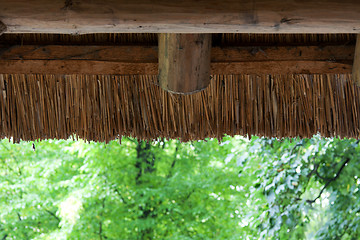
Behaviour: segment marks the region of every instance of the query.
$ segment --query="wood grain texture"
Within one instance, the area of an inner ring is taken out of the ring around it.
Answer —
[[[159,85],[165,90],[173,93],[186,94],[194,93],[204,89],[210,84],[210,68],[211,46],[211,34],[168,34],[159,34]]]
[[[315,1],[311,0],[296,1],[292,0],[202,0],[198,1],[188,0],[177,1],[159,0],[73,0],[13,0],[9,1],[1,0],[0,20],[7,24],[7,33],[58,33],[73,34],[96,33],[238,33],[360,33],[360,0],[319,0]]]
[[[158,63],[158,48],[155,46],[119,46],[113,45],[109,46],[87,45],[0,45],[0,59],[23,60],[92,60],[109,62],[147,63],[151,62],[154,63]]]
[[[42,45],[16,45],[10,46],[0,45],[0,73],[9,74],[19,73],[62,74],[143,74],[158,75],[158,48],[143,46],[112,46]],[[339,46],[284,46],[262,47],[212,47],[211,52],[211,74],[279,74],[332,73],[351,73],[355,49],[355,45],[341,45]]]
[[[7,28],[5,24],[0,21],[0,36],[5,32]]]
[[[360,87],[360,34],[358,34],[357,37],[356,46],[355,48],[354,59],[352,73],[353,80],[356,85]]]

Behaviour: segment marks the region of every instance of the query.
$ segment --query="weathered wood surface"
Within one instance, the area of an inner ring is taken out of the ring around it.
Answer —
[[[165,33],[159,35],[159,84],[163,89],[174,93],[189,94],[197,92],[206,88],[210,83],[211,36],[211,34],[171,34]]]
[[[360,87],[360,34],[358,34],[357,37],[356,45],[355,49],[354,58],[352,74],[353,79],[356,85]]]
[[[177,1],[159,0],[63,0],[0,0],[0,20],[7,24],[7,33],[57,33],[72,34],[95,33],[224,33],[360,33],[360,0],[319,0],[315,1],[311,0],[296,1],[292,0],[202,0],[198,1],[188,0]]]
[[[7,74],[21,73],[58,74],[149,74],[154,75],[158,74],[158,48],[142,46],[84,46],[48,45],[42,46],[36,45],[10,46],[0,45],[0,73]],[[276,74],[327,73],[331,74],[342,73],[351,73],[355,49],[354,45],[342,45],[340,46],[295,46],[251,47],[212,47],[211,52],[211,74]]]
[[[6,30],[7,29],[5,24],[3,24],[0,20],[0,37]]]

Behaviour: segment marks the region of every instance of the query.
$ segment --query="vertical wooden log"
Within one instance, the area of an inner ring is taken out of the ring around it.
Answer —
[[[159,84],[163,89],[173,93],[184,94],[191,94],[205,89],[210,84],[210,63],[211,41],[211,34],[175,34],[161,33],[159,36]]]
[[[2,24],[4,23],[0,21],[0,37],[6,30],[7,29],[5,24]]]
[[[356,45],[355,50],[353,66],[352,73],[353,80],[358,87],[360,87],[360,34],[358,34],[357,37]]]

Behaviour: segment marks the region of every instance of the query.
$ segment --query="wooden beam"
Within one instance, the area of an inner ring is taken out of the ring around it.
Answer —
[[[194,93],[205,89],[210,83],[210,64],[211,42],[211,34],[172,34],[167,33],[159,35],[159,85],[165,90],[173,93],[186,94]]]
[[[158,47],[132,46],[72,46],[48,45],[42,46],[36,45],[10,46],[0,45],[0,74],[25,74],[29,73],[48,74],[147,74],[154,75],[158,74]],[[211,74],[310,74],[332,74],[351,73],[355,49],[355,45],[342,45],[340,46],[285,46],[263,47],[212,47],[211,52]]]
[[[89,60],[109,62],[145,63],[150,63],[148,62],[157,63],[158,61],[158,48],[155,46],[123,46],[109,45],[105,46],[93,45],[0,45],[0,59],[5,60],[59,60]]]
[[[7,1],[1,1],[0,18],[8,27],[7,33],[52,33],[73,34],[96,33],[238,33],[360,33],[360,1],[356,0],[304,0],[300,1],[288,0],[207,0],[197,1],[189,0],[175,1],[153,0],[91,0],[15,0]]]
[[[3,24],[0,20],[0,37],[6,30],[7,29],[5,24]]]
[[[356,46],[355,48],[354,59],[352,73],[353,80],[358,87],[360,87],[360,34],[358,34],[357,37]]]

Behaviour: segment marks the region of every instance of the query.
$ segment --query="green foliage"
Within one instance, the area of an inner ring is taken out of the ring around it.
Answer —
[[[253,139],[248,146],[246,161],[258,165],[257,176],[259,181],[253,186],[261,190],[266,199],[266,203],[261,210],[262,214],[257,219],[257,225],[261,232],[260,237],[274,239],[358,239],[360,231],[359,224],[359,215],[360,205],[358,188],[359,184],[358,177],[360,173],[360,150],[355,140],[326,139],[315,137],[314,138],[301,140],[295,139],[284,139],[280,141],[275,139]]]
[[[1,237],[8,239],[207,239],[211,238],[234,239],[239,237],[234,231],[238,221],[232,215],[238,207],[238,203],[244,200],[244,194],[230,188],[230,184],[235,185],[239,183],[238,170],[235,160],[225,163],[225,159],[232,149],[231,143],[220,146],[216,140],[206,142],[180,143],[176,141],[160,141],[152,143],[140,142],[130,139],[123,139],[121,145],[117,141],[108,144],[96,143],[85,143],[81,141],[46,141],[35,143],[37,149],[33,151],[32,143],[23,142],[18,145],[13,145],[5,141],[1,141],[1,170],[0,201]]]
[[[240,137],[225,137],[220,144],[217,140],[210,140],[184,143],[174,140],[160,140],[152,143],[140,142],[130,138],[123,138],[120,144],[114,141],[107,144],[68,140],[64,141],[53,140],[12,144],[5,140],[0,142],[0,239],[196,239],[358,239],[360,235],[360,200],[359,196],[360,172],[360,149],[356,140],[324,139],[317,136],[311,139],[268,139],[253,137],[250,141]]]

